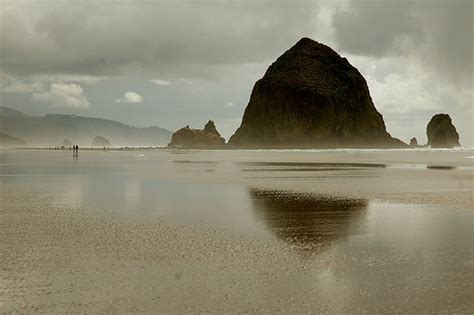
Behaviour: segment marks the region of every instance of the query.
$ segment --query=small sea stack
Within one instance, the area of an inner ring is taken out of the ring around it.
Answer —
[[[62,146],[63,146],[67,148],[71,147],[72,146],[72,142],[68,139],[67,138],[63,140]]]
[[[447,114],[435,114],[431,119],[427,126],[427,131],[428,145],[432,148],[451,148],[460,146],[459,135],[455,127],[452,122],[451,117]]]
[[[102,136],[97,136],[93,139],[92,143],[92,147],[110,147],[110,143],[108,139]]]
[[[419,145],[416,137],[414,137],[410,139],[410,141],[409,145],[411,148],[415,148],[419,147]]]
[[[202,130],[198,129],[192,129],[187,126],[176,131],[172,136],[171,141],[168,145],[169,148],[202,149],[207,149],[222,148],[225,143],[225,139],[221,137],[220,133],[217,130],[213,121],[209,120],[208,122]]]

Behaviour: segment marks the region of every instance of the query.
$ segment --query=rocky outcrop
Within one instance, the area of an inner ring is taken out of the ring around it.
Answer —
[[[72,146],[72,142],[68,139],[67,138],[63,141],[62,145],[66,147],[70,147]]]
[[[16,137],[11,136],[7,134],[3,133],[0,132],[0,147],[22,147],[27,146],[26,142]]]
[[[427,126],[427,131],[428,145],[432,148],[452,148],[460,145],[459,140],[459,135],[448,114],[435,114],[431,119]]]
[[[276,60],[268,69],[263,77],[255,84],[240,127],[230,139],[229,144],[234,147],[277,148],[363,147],[407,147],[403,142],[390,136],[386,129],[382,116],[376,109],[373,103],[365,80],[355,67],[329,47],[307,38],[303,38]]]
[[[410,141],[409,146],[412,147],[418,147],[419,145],[417,140],[414,136],[414,138],[411,138]]]
[[[104,137],[100,136],[96,136],[93,140],[92,145],[92,147],[110,147],[110,143],[109,140]]]
[[[203,130],[196,129],[192,129],[187,126],[176,131],[172,136],[171,142],[168,145],[168,147],[173,148],[206,149],[211,148],[218,148],[222,147],[225,143],[225,139],[221,137],[215,126],[214,122],[211,119],[205,126]]]

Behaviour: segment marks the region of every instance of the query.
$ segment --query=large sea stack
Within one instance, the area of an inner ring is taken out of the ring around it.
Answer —
[[[427,132],[428,144],[433,148],[450,148],[460,146],[459,139],[459,135],[448,114],[435,114],[431,119],[427,126]]]
[[[215,126],[214,122],[211,119],[205,126],[203,130],[196,129],[192,129],[187,126],[176,131],[172,136],[171,143],[168,144],[168,147],[173,148],[201,149],[208,149],[221,148],[225,143],[225,139],[221,137]]]
[[[342,57],[329,47],[308,38],[303,38],[276,60],[268,69],[263,77],[255,84],[240,127],[230,139],[229,144],[234,147],[263,148],[329,148],[333,147],[382,148],[407,147],[403,142],[390,136],[386,129],[382,116],[376,109],[373,103],[365,80],[358,70],[349,63],[347,59]]]

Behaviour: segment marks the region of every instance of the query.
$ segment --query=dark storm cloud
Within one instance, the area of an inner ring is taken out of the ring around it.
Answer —
[[[94,75],[109,75],[151,72],[175,76],[188,75],[201,77],[212,76],[213,66],[258,62],[276,54],[303,35],[312,32],[316,5],[308,1],[151,1],[140,0],[136,1],[59,1],[55,2],[45,1],[8,2],[1,8],[1,44],[0,57],[3,70],[11,74],[66,73]]]
[[[461,85],[472,86],[473,66],[473,0],[467,0],[400,0],[377,1],[373,0],[351,0],[347,6],[336,11],[333,17],[333,24],[336,43],[339,48],[345,52],[364,56],[381,57],[399,55],[404,55],[413,59],[426,68],[433,71],[440,77]]]

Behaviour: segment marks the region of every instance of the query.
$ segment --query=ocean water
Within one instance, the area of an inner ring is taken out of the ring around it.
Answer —
[[[291,248],[298,260],[326,260],[332,263],[309,275],[311,285],[327,293],[333,303],[349,306],[355,311],[359,305],[372,305],[371,310],[377,310],[389,300],[392,305],[406,305],[416,311],[473,311],[474,279],[474,169],[471,150],[408,150],[206,151],[169,151],[165,150],[125,151],[81,151],[76,159],[69,151],[16,150],[0,152],[0,192],[20,185],[26,193],[35,193],[37,206],[71,209],[91,209],[101,215],[111,214],[125,218],[150,220],[157,219],[180,224],[219,229],[272,238]]]

